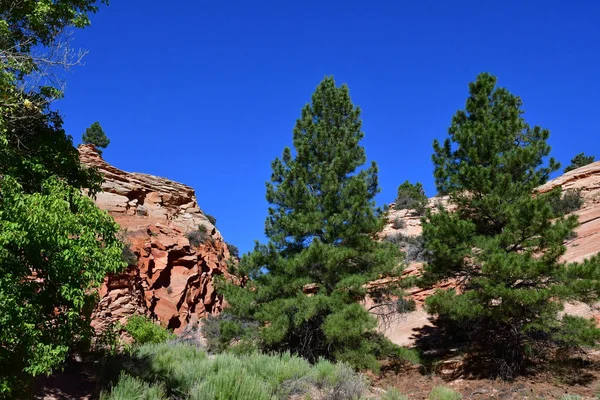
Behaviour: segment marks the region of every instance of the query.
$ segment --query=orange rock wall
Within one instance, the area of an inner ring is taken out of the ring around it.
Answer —
[[[223,275],[227,278],[232,278],[227,271],[228,249],[219,231],[208,220],[197,204],[194,189],[185,185],[155,176],[122,171],[106,163],[92,145],[83,145],[79,147],[81,161],[88,166],[97,168],[104,176],[103,191],[96,196],[95,202],[102,209],[108,211],[123,229],[123,234],[137,258],[137,263],[128,267],[122,274],[106,277],[100,291],[100,301],[93,315],[93,325],[99,333],[112,323],[119,322],[124,324],[132,314],[141,313],[157,319],[177,332],[207,315],[219,313],[223,306],[223,298],[215,292],[212,282],[214,275]],[[208,239],[197,247],[191,246],[185,234],[196,229],[202,224],[208,232]]]

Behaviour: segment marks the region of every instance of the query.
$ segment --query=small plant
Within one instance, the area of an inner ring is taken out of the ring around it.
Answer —
[[[393,222],[392,225],[394,229],[402,229],[406,227],[406,223],[403,218],[397,217],[396,217]]]
[[[580,400],[584,399],[582,397],[578,395],[566,394],[561,397],[560,400]]]
[[[413,210],[418,215],[423,215],[428,201],[421,183],[411,184],[408,180],[399,186],[398,193],[395,203],[395,209],[398,210],[406,209]]]
[[[348,399],[351,400],[355,399],[357,400],[361,399],[368,386],[366,378],[362,375],[356,374],[352,368],[348,365],[342,363],[337,365],[337,370],[336,382],[329,393],[325,396],[327,400],[344,400]]]
[[[434,387],[429,396],[429,400],[461,400],[461,395],[450,388],[443,386]]]
[[[217,219],[213,216],[205,213],[204,215],[209,221],[212,225],[216,226]]]
[[[100,400],[167,400],[168,398],[164,389],[161,385],[153,385],[145,382],[140,379],[122,373],[117,384],[112,389],[110,394],[103,392],[100,396]]]
[[[392,387],[393,388],[389,388],[381,398],[381,400],[408,400],[408,397],[400,393],[397,389]]]
[[[228,249],[231,257],[238,259],[239,259],[239,251],[238,247],[232,244],[228,243],[226,243]]]
[[[245,353],[244,349],[254,350],[253,344],[254,340],[252,333],[256,334],[259,325],[255,322],[245,321],[231,314],[223,313],[216,316],[210,316],[203,321],[201,331],[207,343],[207,351],[210,353],[219,353],[228,350],[240,353]],[[237,344],[231,346],[232,341]]]
[[[98,352],[102,352],[109,355],[115,355],[119,350],[121,346],[120,333],[122,326],[118,323],[108,325],[106,329],[95,338],[93,345],[93,350]]]
[[[138,260],[137,256],[133,250],[132,251],[131,246],[129,242],[124,242],[122,251],[121,256],[121,258],[123,262],[127,263],[128,266],[135,265],[136,265]]]
[[[551,204],[552,207],[556,216],[562,216],[571,213],[580,209],[584,202],[581,193],[581,189],[571,189],[563,192],[561,198],[552,201]]]
[[[189,241],[191,246],[196,247],[205,242],[210,238],[207,227],[204,225],[198,225],[198,229],[187,233],[186,236]]]
[[[136,343],[140,345],[148,343],[161,343],[165,342],[169,339],[175,336],[167,329],[155,323],[147,317],[142,315],[136,315],[131,317],[125,326],[125,330],[129,333]]]
[[[415,236],[405,235],[400,233],[387,236],[385,240],[398,245],[404,252],[406,262],[422,262],[426,261],[429,254],[428,250],[425,247],[424,239],[422,235]]]

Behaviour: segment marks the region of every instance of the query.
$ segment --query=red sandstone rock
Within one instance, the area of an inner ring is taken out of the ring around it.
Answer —
[[[219,313],[223,306],[223,298],[214,291],[211,277],[220,274],[230,277],[227,271],[228,249],[219,231],[211,224],[198,206],[194,191],[191,187],[156,176],[122,171],[106,163],[92,145],[81,145],[79,149],[81,162],[97,169],[104,175],[103,191],[96,196],[96,204],[102,209],[107,210],[125,231],[126,238],[138,259],[136,264],[121,274],[107,277],[99,291],[100,301],[93,315],[92,326],[100,332],[114,322],[125,322],[129,316],[138,313],[154,317],[177,332],[183,330],[188,323],[209,315]],[[204,224],[211,237],[197,248],[191,246],[185,234],[195,229]]]

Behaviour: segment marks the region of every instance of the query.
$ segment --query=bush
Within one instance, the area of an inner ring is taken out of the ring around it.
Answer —
[[[239,251],[238,247],[232,244],[226,242],[227,247],[229,251],[231,257],[238,259],[239,259]]]
[[[167,400],[167,396],[164,388],[160,385],[151,385],[137,378],[132,377],[122,373],[117,384],[112,389],[109,395],[102,393],[99,400]]]
[[[147,317],[142,315],[136,315],[131,317],[125,326],[125,330],[132,336],[136,344],[157,343],[161,343],[166,341],[174,336],[169,330],[155,323]]]
[[[357,399],[362,397],[367,387],[365,378],[344,364],[335,364],[322,360],[313,366],[301,358],[285,353],[278,355],[266,355],[257,353],[241,356],[224,354],[208,357],[204,351],[194,346],[162,343],[141,345],[132,350],[132,359],[123,364],[128,375],[123,374],[110,393],[103,393],[102,400],[118,400],[125,399],[127,394],[133,394],[131,399],[144,398],[134,396],[156,390],[156,398],[161,399],[165,389],[168,393],[176,393],[179,399],[223,399],[234,400],[287,398],[293,394],[301,395],[317,390],[322,394],[321,398],[334,400],[341,399]]]
[[[131,248],[131,244],[127,242],[124,242],[122,251],[121,256],[121,258],[123,262],[127,263],[128,266],[135,265],[137,264],[138,258],[137,256]]]
[[[205,242],[211,237],[206,226],[204,225],[198,225],[198,229],[187,233],[186,236],[189,241],[191,246],[196,247]]]
[[[459,400],[462,398],[460,394],[449,388],[444,386],[438,386],[434,387],[429,396],[429,400]]]
[[[556,216],[559,217],[571,213],[580,209],[584,202],[581,193],[581,189],[571,189],[563,192],[561,198],[552,198],[551,205]]]
[[[398,187],[398,194],[395,203],[395,209],[400,210],[405,209],[414,210],[417,215],[423,215],[428,201],[421,183],[411,184],[408,180]]]
[[[389,388],[386,392],[381,398],[381,400],[408,400],[408,397],[400,393],[397,389],[393,388]]]
[[[406,262],[423,262],[427,260],[429,252],[425,247],[424,237],[421,235],[416,236],[406,235],[399,233],[387,236],[386,240],[399,246],[404,251]]]
[[[213,216],[205,213],[205,216],[212,225],[216,226],[217,219]]]
[[[221,353],[227,350],[240,353],[247,353],[255,350],[254,344],[258,327],[258,323],[254,321],[249,321],[239,318],[231,314],[223,313],[216,316],[210,316],[203,321],[202,328],[203,335],[207,342],[207,351],[210,353]],[[236,344],[232,346],[232,342],[236,342]]]
[[[406,227],[406,223],[402,218],[396,217],[393,222],[392,225],[394,229],[402,229]]]
[[[583,398],[581,396],[577,395],[566,394],[561,397],[560,400],[582,400]]]

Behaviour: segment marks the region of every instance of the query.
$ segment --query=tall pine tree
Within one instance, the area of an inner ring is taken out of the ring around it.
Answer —
[[[534,194],[537,187],[547,181],[549,174],[560,167],[553,159],[545,160],[551,151],[547,141],[550,132],[538,126],[532,128],[524,121],[521,99],[503,88],[496,87],[496,77],[483,73],[469,87],[470,93],[465,110],[458,111],[452,119],[448,138],[441,144],[435,140],[433,158],[437,188],[440,193],[448,194],[456,209],[428,212],[424,225],[424,237],[432,258],[424,270],[423,283],[430,284],[454,278],[460,286],[460,291],[440,291],[426,300],[429,311],[459,325],[462,332],[466,332],[475,354],[489,357],[502,375],[507,376],[518,372],[527,354],[560,346],[592,345],[600,336],[592,321],[568,316],[558,317],[565,301],[578,300],[591,301],[598,298],[598,259],[594,258],[582,264],[567,265],[560,257],[566,252],[563,243],[577,224],[576,216],[556,218],[550,204],[561,196],[559,189],[543,194]]]
[[[245,289],[228,286],[226,297],[232,306],[228,312],[261,323],[260,336],[264,347],[269,350],[290,351],[314,361],[321,357],[346,361],[358,367],[377,368],[376,357],[392,347],[382,337],[375,333],[376,319],[358,303],[368,295],[367,283],[383,276],[397,276],[401,271],[399,264],[401,254],[392,244],[374,241],[383,224],[382,212],[375,206],[374,198],[378,191],[377,167],[374,162],[367,168],[361,169],[366,160],[365,151],[359,144],[362,138],[360,109],[352,104],[347,86],[336,87],[333,78],[324,78],[312,96],[312,102],[304,107],[293,131],[294,154],[289,147],[272,164],[273,173],[267,185],[267,200],[271,204],[266,223],[267,245],[256,245],[254,251],[244,256],[240,264],[241,273],[252,278]],[[380,301],[397,289],[389,287],[372,294]]]

